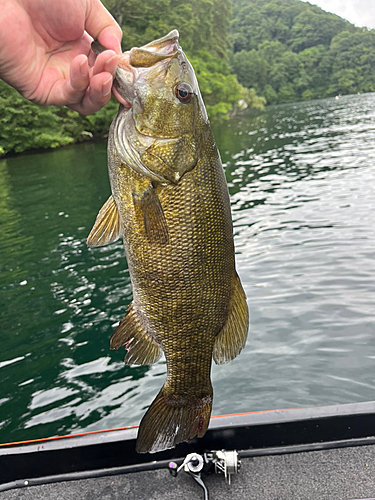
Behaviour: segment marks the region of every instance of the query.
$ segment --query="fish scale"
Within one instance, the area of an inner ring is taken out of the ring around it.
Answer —
[[[128,352],[124,361],[129,364],[152,364],[164,352],[167,365],[167,378],[161,390],[141,421],[137,442],[137,451],[141,453],[161,451],[196,436],[203,436],[208,426],[212,405],[213,391],[210,378],[212,359],[219,363],[232,360],[245,345],[248,328],[248,312],[245,295],[235,269],[233,234],[228,191],[222,166],[193,70],[178,44],[178,33],[174,31],[165,37],[124,54],[116,79],[119,91],[134,98],[129,109],[122,105],[110,129],[108,145],[108,163],[112,194],[100,213],[87,242],[93,246],[112,242],[116,237],[123,236],[133,291],[133,302],[111,338],[111,347],[117,349],[124,344]],[[183,89],[181,103],[178,96],[178,87]],[[137,69],[132,68],[131,61],[136,61]]]

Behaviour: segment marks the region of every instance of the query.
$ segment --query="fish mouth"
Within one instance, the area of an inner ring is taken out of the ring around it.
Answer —
[[[112,92],[117,101],[121,104],[122,104],[125,110],[125,111],[129,111],[131,108],[132,106],[133,105],[123,98],[115,86],[113,84],[112,91]]]
[[[145,70],[164,60],[168,60],[176,56],[179,50],[179,34],[177,30],[172,30],[166,36],[151,42],[139,48],[135,47],[120,56],[117,70],[112,90],[115,97],[124,107],[127,112],[132,106],[133,101],[136,96],[134,86],[136,81],[142,73],[142,70]]]
[[[179,34],[177,30],[173,30],[165,36],[149,43],[139,48],[137,47],[133,48],[119,56],[119,61],[112,89],[113,94],[118,101],[123,105],[126,111],[131,110],[133,100],[135,96],[134,88],[134,84],[137,79],[142,68],[149,68],[161,61],[174,57],[177,53],[179,49]],[[91,45],[92,50],[95,55],[107,49],[100,45],[98,41],[93,41]]]
[[[112,86],[112,92],[116,99],[128,110],[131,108],[131,103],[123,97],[116,87],[116,78],[120,78],[121,81],[121,75],[119,75],[119,64],[115,76],[114,83]],[[96,57],[107,49],[96,40],[91,43],[91,50],[95,57]],[[124,59],[124,56],[128,53],[125,53],[118,57],[119,63]],[[122,64],[127,66],[124,63]]]
[[[167,35],[163,37],[148,43],[141,48],[156,52],[163,52],[166,54],[170,54],[175,51],[179,48],[178,42],[179,38],[179,34],[178,30],[174,29],[175,30],[170,31]]]
[[[130,63],[133,67],[140,68],[145,68],[150,67],[161,61],[175,56],[179,48],[178,39],[179,41],[179,34],[177,30],[173,30],[165,36],[157,40],[151,42],[140,48],[135,47],[130,50]]]

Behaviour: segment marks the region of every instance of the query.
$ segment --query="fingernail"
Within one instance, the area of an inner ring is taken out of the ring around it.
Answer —
[[[112,77],[107,80],[107,81],[102,84],[102,94],[103,96],[107,96],[111,91],[112,85]]]
[[[87,60],[85,60],[80,63],[80,72],[82,77],[86,77],[88,75]]]
[[[114,61],[116,61],[117,64],[119,56],[117,54],[113,56],[105,63],[108,64],[109,64],[113,62]]]
[[[110,72],[114,77],[116,72],[118,63],[118,55],[114,55],[116,56],[112,56],[107,62],[106,60],[105,67],[106,67],[108,72]],[[116,64],[115,70],[109,71],[110,67],[113,63],[114,61]]]

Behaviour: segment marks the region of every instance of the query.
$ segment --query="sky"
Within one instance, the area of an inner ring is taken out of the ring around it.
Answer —
[[[356,25],[357,26],[366,26],[369,28],[375,28],[375,0],[309,0],[309,3],[317,5],[326,11],[334,13]]]

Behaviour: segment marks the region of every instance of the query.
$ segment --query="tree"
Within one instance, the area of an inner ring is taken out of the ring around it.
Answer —
[[[287,43],[294,52],[299,52],[307,48],[319,45],[329,46],[333,37],[344,30],[350,28],[351,24],[335,15],[327,13],[318,8],[312,8],[300,13],[295,19],[291,31],[291,36]]]
[[[375,31],[356,27],[338,16],[326,12],[310,3],[297,0],[233,0],[233,16],[230,31],[233,53],[230,60],[233,72],[238,76],[239,82],[265,96],[268,103],[287,102],[293,100],[304,100],[354,92],[364,92],[375,91]]]
[[[263,58],[259,51],[253,50],[249,51],[242,50],[233,55],[232,62],[232,67],[238,79],[239,83],[248,88],[255,88],[257,92],[261,92],[264,88],[268,79],[268,72],[269,66]]]
[[[0,155],[5,154],[11,151],[18,152],[22,152],[31,148],[54,148],[72,143],[73,139],[64,129],[63,117],[59,116],[54,108],[50,108],[38,106],[26,100],[16,91],[0,80]]]

